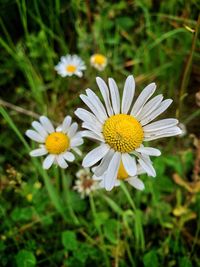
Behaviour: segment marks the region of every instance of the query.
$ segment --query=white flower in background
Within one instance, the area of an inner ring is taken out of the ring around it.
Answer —
[[[77,179],[78,178],[75,182],[75,186],[73,188],[80,193],[81,197],[81,198],[85,198],[85,196],[88,196],[91,192],[96,190],[99,189],[99,183],[93,179],[92,180],[92,175],[88,167],[84,169],[80,169],[76,174]]]
[[[118,171],[117,178],[115,181],[115,182],[114,186],[118,186],[120,185],[120,181],[125,181],[127,182],[135,188],[139,190],[143,190],[145,188],[144,184],[142,180],[138,178],[138,175],[146,173],[139,164],[138,166],[137,164],[137,172],[135,176],[131,177],[128,174],[125,169],[121,161]],[[104,180],[106,176],[106,171],[102,176],[98,177],[98,172],[97,170],[96,175],[93,176],[93,179],[99,181],[99,186],[104,188],[105,181]],[[94,169],[93,171],[95,171],[95,170],[96,167],[92,168]],[[109,165],[109,162],[108,163]]]
[[[104,55],[100,54],[95,54],[91,56],[90,60],[91,66],[92,66],[98,70],[101,71],[103,71],[107,65],[107,59]]]
[[[78,126],[77,122],[72,123],[71,124],[72,120],[70,116],[66,116],[62,124],[55,129],[50,120],[44,116],[40,116],[39,121],[33,121],[32,126],[35,130],[27,130],[26,135],[31,139],[39,143],[40,143],[40,148],[31,151],[29,156],[35,157],[42,156],[48,154],[43,163],[43,169],[49,169],[53,163],[54,163],[65,169],[68,167],[68,163],[66,161],[70,162],[74,161],[75,157],[71,150],[75,152],[80,155],[81,151],[77,147],[81,145],[83,142],[80,132],[77,132]]]
[[[83,122],[82,127],[88,129],[82,132],[82,136],[84,136],[95,140],[100,141],[100,145],[87,154],[83,160],[82,167],[90,167],[96,164],[100,161],[100,164],[95,168],[94,175],[98,171],[100,177],[105,173],[104,182],[104,186],[106,190],[111,190],[115,184],[120,164],[122,164],[130,177],[134,177],[137,172],[137,168],[136,159],[148,175],[155,177],[156,174],[149,156],[158,156],[162,153],[157,149],[150,147],[145,147],[142,145],[143,141],[149,141],[164,137],[174,136],[180,134],[181,130],[177,126],[178,120],[169,118],[153,122],[152,121],[167,109],[172,102],[172,99],[163,100],[163,95],[158,95],[149,100],[157,88],[154,82],[145,87],[132,106],[135,89],[135,82],[133,76],[129,76],[126,80],[123,92],[122,101],[120,106],[120,97],[118,88],[115,82],[111,77],[108,81],[109,88],[101,78],[97,77],[96,81],[98,85],[105,103],[105,107],[97,95],[90,89],[86,89],[86,95],[80,95],[81,99],[89,108],[92,112],[79,108],[74,112]]]
[[[59,63],[55,66],[55,69],[58,73],[60,75],[63,77],[75,75],[79,77],[81,77],[83,76],[83,72],[86,68],[86,66],[84,62],[81,58],[76,55],[65,55],[67,56],[62,56]]]

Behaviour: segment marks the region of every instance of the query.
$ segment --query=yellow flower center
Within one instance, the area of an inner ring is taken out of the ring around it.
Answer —
[[[117,179],[122,180],[126,179],[127,177],[128,179],[128,173],[126,171],[122,162],[120,162],[120,166],[118,172]]]
[[[66,68],[67,71],[71,73],[74,73],[76,71],[77,67],[73,65],[68,65]]]
[[[94,57],[94,63],[100,65],[101,65],[105,64],[106,60],[106,57],[100,54],[95,54]]]
[[[116,151],[122,152],[123,153],[130,152],[134,150],[139,147],[143,140],[144,134],[141,124],[136,120],[133,116],[124,114],[116,114],[118,115],[114,115],[107,119],[103,126],[103,133],[106,143],[107,143]]]
[[[46,148],[50,154],[59,154],[65,151],[69,148],[69,145],[70,141],[67,135],[63,133],[59,132],[53,132],[55,133],[51,133],[46,139],[45,144]]]

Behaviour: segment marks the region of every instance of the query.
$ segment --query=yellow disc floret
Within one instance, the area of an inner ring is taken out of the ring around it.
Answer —
[[[76,70],[77,69],[76,66],[72,65],[68,65],[66,68],[67,71],[71,73],[74,73]]]
[[[120,164],[118,172],[117,179],[122,180],[129,178],[128,177],[128,173],[126,171],[122,162],[120,162]]]
[[[100,65],[104,65],[106,62],[106,57],[100,54],[95,54],[93,57],[93,59],[94,63]]]
[[[65,151],[69,148],[69,144],[70,142],[68,136],[66,134],[59,132],[53,132],[55,133],[51,133],[46,139],[45,144],[46,148],[50,154],[59,154]]]
[[[144,134],[141,124],[136,120],[133,116],[124,114],[116,114],[118,115],[114,115],[107,119],[103,126],[103,133],[106,143],[107,143],[116,151],[122,152],[123,153],[130,152],[134,150],[139,147],[143,140]]]

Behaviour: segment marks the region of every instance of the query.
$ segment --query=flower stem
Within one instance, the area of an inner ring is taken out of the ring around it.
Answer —
[[[89,198],[90,204],[92,212],[93,217],[94,219],[94,223],[100,238],[101,245],[103,252],[104,257],[106,264],[107,267],[109,267],[110,266],[108,257],[106,251],[104,247],[104,239],[103,234],[101,228],[96,222],[97,215],[96,210],[95,204],[94,201],[92,193],[91,195],[90,193]]]

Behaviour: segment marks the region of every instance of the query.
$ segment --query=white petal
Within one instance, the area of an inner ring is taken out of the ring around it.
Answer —
[[[129,178],[125,181],[129,181],[127,182],[132,185],[134,187],[139,190],[144,190],[145,187],[144,184],[139,178],[135,177],[131,177]]]
[[[102,180],[102,177],[98,177],[95,175],[92,176],[92,177],[95,181],[99,181]]]
[[[41,123],[45,129],[48,133],[51,133],[55,131],[53,126],[50,120],[45,116],[42,116],[39,118]]]
[[[101,133],[102,131],[102,126],[101,124],[99,128],[99,125],[88,122],[84,122],[82,125],[82,128],[85,128],[94,132],[94,133],[98,133],[96,132]]]
[[[72,119],[70,116],[66,116],[63,121],[62,126],[62,132],[65,133],[66,133],[71,123]]]
[[[140,122],[142,126],[148,124],[150,122],[162,113],[169,107],[173,100],[171,99],[167,99],[162,102],[161,103],[158,108],[142,120],[140,121],[142,122]]]
[[[148,147],[142,147],[135,149],[136,151],[146,155],[153,156],[160,156],[161,154],[160,150],[154,148]]]
[[[82,135],[83,137],[87,137],[93,139],[103,142],[105,142],[105,141],[102,134],[99,133],[99,134],[89,131],[85,130],[86,131],[82,131]]]
[[[68,151],[66,152],[63,154],[62,154],[65,160],[70,161],[68,162],[73,162],[75,158],[74,154]]]
[[[89,122],[93,124],[94,124],[94,126],[102,127],[102,123],[100,123],[97,117],[96,117],[90,112],[84,109],[80,108],[79,108],[74,112],[76,116],[80,118],[80,119],[85,122]]]
[[[105,189],[108,191],[112,190],[113,186],[114,187],[118,172],[120,164],[121,158],[121,153],[117,152],[115,152],[110,162],[107,170],[105,175],[104,182]]]
[[[56,132],[62,132],[62,128],[63,130],[62,125],[60,125],[56,127]]]
[[[78,128],[78,124],[75,122],[73,123],[72,124],[69,128],[67,132],[67,134],[70,138],[74,136]]]
[[[106,119],[105,115],[103,115],[105,114],[101,112],[101,110],[97,109],[99,108],[95,106],[93,102],[91,102],[91,100],[86,96],[82,94],[81,93],[80,97],[82,100],[90,109],[95,115],[101,123],[104,123]]]
[[[56,155],[56,159],[58,164],[61,168],[65,169],[69,166],[68,165],[65,160],[62,154],[61,154],[57,156]]]
[[[139,163],[138,165],[137,163],[137,175],[140,175],[146,173],[146,172]]]
[[[113,110],[115,114],[119,114],[120,112],[120,100],[119,91],[117,86],[115,82],[112,78],[109,78],[108,81],[111,94],[111,98]]]
[[[153,98],[145,104],[141,110],[141,111],[137,117],[137,118],[139,121],[144,119],[145,118],[155,110],[160,104],[163,98],[163,96],[161,95],[157,95],[157,96]]]
[[[76,147],[72,147],[72,149],[77,155],[82,156],[82,154],[81,150]]]
[[[43,137],[46,138],[48,134],[47,132],[41,124],[37,121],[33,121],[32,123],[32,127]]]
[[[84,168],[85,167],[89,167],[93,165],[103,158],[107,153],[109,150],[110,149],[108,145],[104,144],[103,144],[98,147],[94,149],[87,154],[83,160],[82,164]]]
[[[97,108],[98,106],[99,111],[100,109],[101,111],[105,116],[107,119],[107,114],[105,109],[98,96],[90,89],[86,89],[86,92],[90,100],[94,103]]]
[[[104,157],[101,161],[99,165],[96,168],[95,166],[95,170],[93,167],[92,171],[94,172],[96,176],[100,176],[104,174],[107,169],[112,158],[114,154],[115,153],[113,149],[110,149],[109,151]]]
[[[155,135],[150,135],[152,136],[146,137],[144,139],[144,141],[148,141],[155,140],[160,138],[174,136],[179,135],[183,132],[182,131],[179,127],[174,127],[173,130],[171,130],[168,132],[167,133],[168,127],[164,133]]]
[[[177,126],[171,126],[173,127],[164,128],[166,129],[157,130],[149,132],[145,132],[144,136],[147,137],[152,137],[165,134],[168,134],[175,131],[181,129]]]
[[[47,156],[43,162],[43,168],[45,169],[49,169],[52,165],[53,164],[55,159],[55,155],[50,154],[50,155]]]
[[[137,115],[141,110],[144,105],[151,96],[152,96],[156,89],[156,84],[154,83],[152,83],[150,84],[144,88],[142,92],[141,92],[133,106],[132,110],[131,111],[131,116],[132,114],[135,118]]]
[[[121,111],[122,113],[127,114],[129,110],[132,103],[135,91],[135,81],[133,76],[131,75],[129,75],[126,80],[125,83],[123,94],[122,100]]]
[[[31,139],[35,141],[40,143],[44,143],[45,142],[45,138],[43,137],[35,131],[33,130],[27,130],[25,134]]]
[[[79,146],[83,144],[84,142],[82,138],[78,137],[73,137],[70,141],[70,146],[73,147]]]
[[[98,86],[103,97],[106,107],[108,115],[111,116],[113,115],[113,111],[111,105],[109,93],[109,90],[106,84],[103,79],[102,79],[99,77],[97,77],[96,80]]]
[[[168,119],[164,119],[154,122],[151,123],[143,127],[144,132],[149,132],[157,130],[159,130],[174,126],[178,124],[178,120],[176,119],[170,118]]]
[[[127,172],[129,176],[133,176],[136,175],[137,170],[136,161],[134,157],[132,157],[127,153],[123,153],[122,156],[122,162],[126,171]]]
[[[116,179],[114,187],[115,186],[116,188],[116,186],[120,186],[120,180]]]
[[[33,150],[30,152],[30,156],[35,157],[46,155],[48,152],[45,147],[44,147],[37,149]]]
[[[149,157],[141,154],[139,159],[138,161],[142,167],[147,173],[149,175],[155,177],[156,175],[156,173],[151,161],[149,160],[151,159],[147,158]]]

